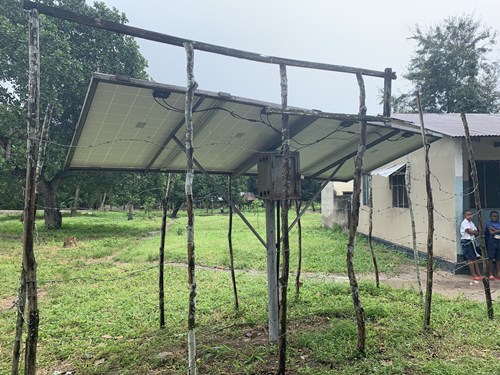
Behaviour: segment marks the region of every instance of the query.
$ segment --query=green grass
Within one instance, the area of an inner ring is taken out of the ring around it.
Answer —
[[[134,220],[128,221],[125,213],[91,213],[63,219],[63,230],[46,232],[39,217],[37,251],[40,323],[38,365],[41,374],[74,369],[77,374],[181,374],[187,372],[187,347],[186,343],[188,295],[186,253],[185,216],[169,223],[166,246],[166,329],[159,329],[157,301],[158,287],[157,274],[160,216],[137,213]],[[293,298],[293,277],[290,281],[288,368],[291,374],[500,374],[500,341],[498,320],[486,320],[483,304],[459,298],[449,299],[435,295],[433,299],[432,333],[422,333],[422,309],[415,291],[392,289],[384,285],[379,288],[367,281],[359,284],[367,322],[367,351],[361,356],[356,350],[357,329],[348,283],[323,281],[307,273],[303,278],[300,299]],[[277,348],[267,343],[267,319],[266,252],[263,246],[237,217],[234,221],[233,242],[240,309],[235,313],[230,275],[227,269],[229,262],[227,239],[227,216],[219,215],[210,216],[196,215],[195,222],[196,281],[198,286],[197,313],[198,370],[200,374],[268,374],[276,370]],[[15,325],[15,309],[10,308],[15,298],[21,262],[22,226],[17,217],[0,217],[0,374],[10,373],[10,357]],[[303,272],[339,273],[345,275],[346,235],[338,230],[328,230],[321,227],[319,213],[307,213],[303,219]],[[393,272],[408,259],[378,245],[376,249],[381,272]],[[358,237],[356,249],[356,272],[361,273],[374,272],[366,240]],[[249,213],[248,218],[262,237],[265,233],[264,212]],[[297,235],[295,228],[291,235],[291,271],[296,269]],[[63,248],[63,240],[69,236],[76,236],[78,247]],[[500,305],[495,301],[497,313]]]

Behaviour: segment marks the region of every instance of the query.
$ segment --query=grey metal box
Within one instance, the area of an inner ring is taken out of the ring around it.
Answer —
[[[282,174],[283,157],[279,152],[262,155],[258,160],[258,196],[260,199],[279,200],[284,199],[283,194],[284,182]],[[299,156],[299,152],[290,152],[290,183],[289,199],[300,199],[300,179]]]

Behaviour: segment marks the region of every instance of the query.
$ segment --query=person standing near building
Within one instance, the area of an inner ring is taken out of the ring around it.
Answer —
[[[500,228],[499,215],[498,211],[490,211],[490,221],[486,224],[486,228],[485,235],[487,235],[488,268],[490,280],[500,280]],[[497,262],[495,268],[493,268],[493,261]]]
[[[476,260],[478,256],[475,250],[475,238],[478,234],[477,228],[472,221],[473,213],[469,210],[465,210],[463,214],[464,218],[460,226],[461,240],[461,244],[465,261],[466,261],[470,271],[472,279],[477,282],[481,279],[478,263],[477,265]]]

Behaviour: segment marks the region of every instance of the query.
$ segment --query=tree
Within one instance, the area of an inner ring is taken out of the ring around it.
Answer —
[[[147,62],[141,55],[137,44],[132,37],[112,33],[54,18],[42,16],[40,18],[41,82],[41,104],[42,112],[49,102],[56,105],[49,137],[49,146],[44,168],[40,178],[39,191],[43,194],[45,211],[46,227],[57,227],[57,203],[56,194],[67,173],[62,168],[92,73],[97,71],[103,73],[124,75],[136,78],[146,79]],[[27,70],[27,17],[19,1],[7,0],[0,0],[0,82],[5,83],[0,94],[0,104],[13,112],[17,111],[24,112],[23,100],[26,96]],[[121,23],[127,23],[126,15],[114,8],[109,10],[104,3],[95,2],[94,6],[87,5],[84,0],[61,0],[46,2],[72,11]],[[18,139],[25,139],[25,122],[21,121],[12,125],[12,131],[0,125],[2,144],[15,144]],[[23,170],[17,160],[23,159],[15,157],[13,149],[9,168],[13,170]],[[20,154],[25,151],[21,147]]]
[[[498,112],[500,105],[500,93],[498,89],[499,75],[499,63],[488,59],[489,53],[496,42],[497,33],[469,15],[465,15],[461,17],[452,17],[444,20],[442,24],[423,30],[418,24],[410,38],[416,42],[416,49],[404,78],[410,80],[420,92],[423,111],[433,113],[457,113],[463,111],[471,113],[487,113]],[[416,104],[413,93],[405,93],[393,99],[393,107],[396,112],[417,112]]]

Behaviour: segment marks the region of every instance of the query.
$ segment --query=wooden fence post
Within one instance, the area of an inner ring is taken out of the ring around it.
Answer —
[[[194,219],[193,198],[192,185],[194,176],[193,161],[193,155],[194,151],[193,144],[193,133],[192,112],[194,93],[197,87],[197,83],[195,82],[193,70],[194,66],[194,52],[193,45],[189,43],[184,44],[187,56],[187,85],[185,109],[186,137],[186,155],[187,159],[185,185],[187,216],[188,214],[187,233],[188,267],[189,297],[188,326],[188,375],[196,375],[196,343],[195,334],[196,312],[196,303],[197,287],[195,279],[195,253],[194,230]]]
[[[434,212],[433,197],[430,179],[430,173],[429,153],[430,145],[426,140],[424,121],[419,92],[417,90],[417,104],[419,112],[421,127],[421,133],[425,156],[425,179],[427,199],[428,224],[427,247],[427,274],[426,289],[424,319],[423,329],[426,331],[430,329],[431,306],[432,302],[433,274],[433,247],[434,225]]]
[[[29,17],[29,45],[28,120],[27,155],[26,185],[25,194],[24,221],[23,262],[26,286],[27,304],[27,334],[25,350],[25,375],[36,375],[36,360],[38,335],[39,317],[37,295],[37,268],[34,251],[34,232],[36,212],[36,186],[37,160],[37,145],[36,138],[39,133],[40,60],[39,47],[39,24],[38,11],[31,9]]]
[[[281,274],[279,281],[279,289],[280,293],[279,306],[279,325],[280,329],[279,333],[278,346],[279,355],[278,364],[278,374],[285,375],[286,371],[287,326],[287,297],[289,273],[290,252],[289,241],[288,215],[289,209],[289,205],[290,183],[291,179],[290,174],[290,147],[288,115],[284,113],[282,115],[282,147],[283,165],[282,169],[283,191],[281,202],[282,210],[281,209],[282,249],[281,253],[282,257]],[[281,88],[282,110],[285,111],[287,107],[288,87],[287,74],[285,64],[280,65]]]
[[[484,226],[481,213],[481,203],[479,194],[477,169],[473,150],[467,121],[465,113],[461,111],[461,118],[463,123],[466,142],[471,170],[471,177],[473,182],[475,203],[478,214],[478,227],[480,240],[483,266],[483,283],[485,291],[485,295],[487,308],[487,312],[489,319],[494,319],[494,314],[490,284],[487,275],[487,262],[486,264],[487,255],[484,237],[482,234],[484,233]]]
[[[349,227],[349,235],[346,262],[352,297],[357,321],[358,332],[357,350],[364,353],[366,336],[365,327],[365,316],[359,293],[359,289],[354,268],[354,254],[355,240],[359,218],[360,200],[361,182],[363,163],[363,159],[366,146],[366,130],[367,126],[366,121],[360,121],[360,134],[358,150],[355,160],[355,169],[353,183],[352,206]],[[360,95],[359,114],[362,116],[366,115],[367,108],[365,104],[366,94],[364,82],[361,74],[356,74],[357,79],[360,91]]]

